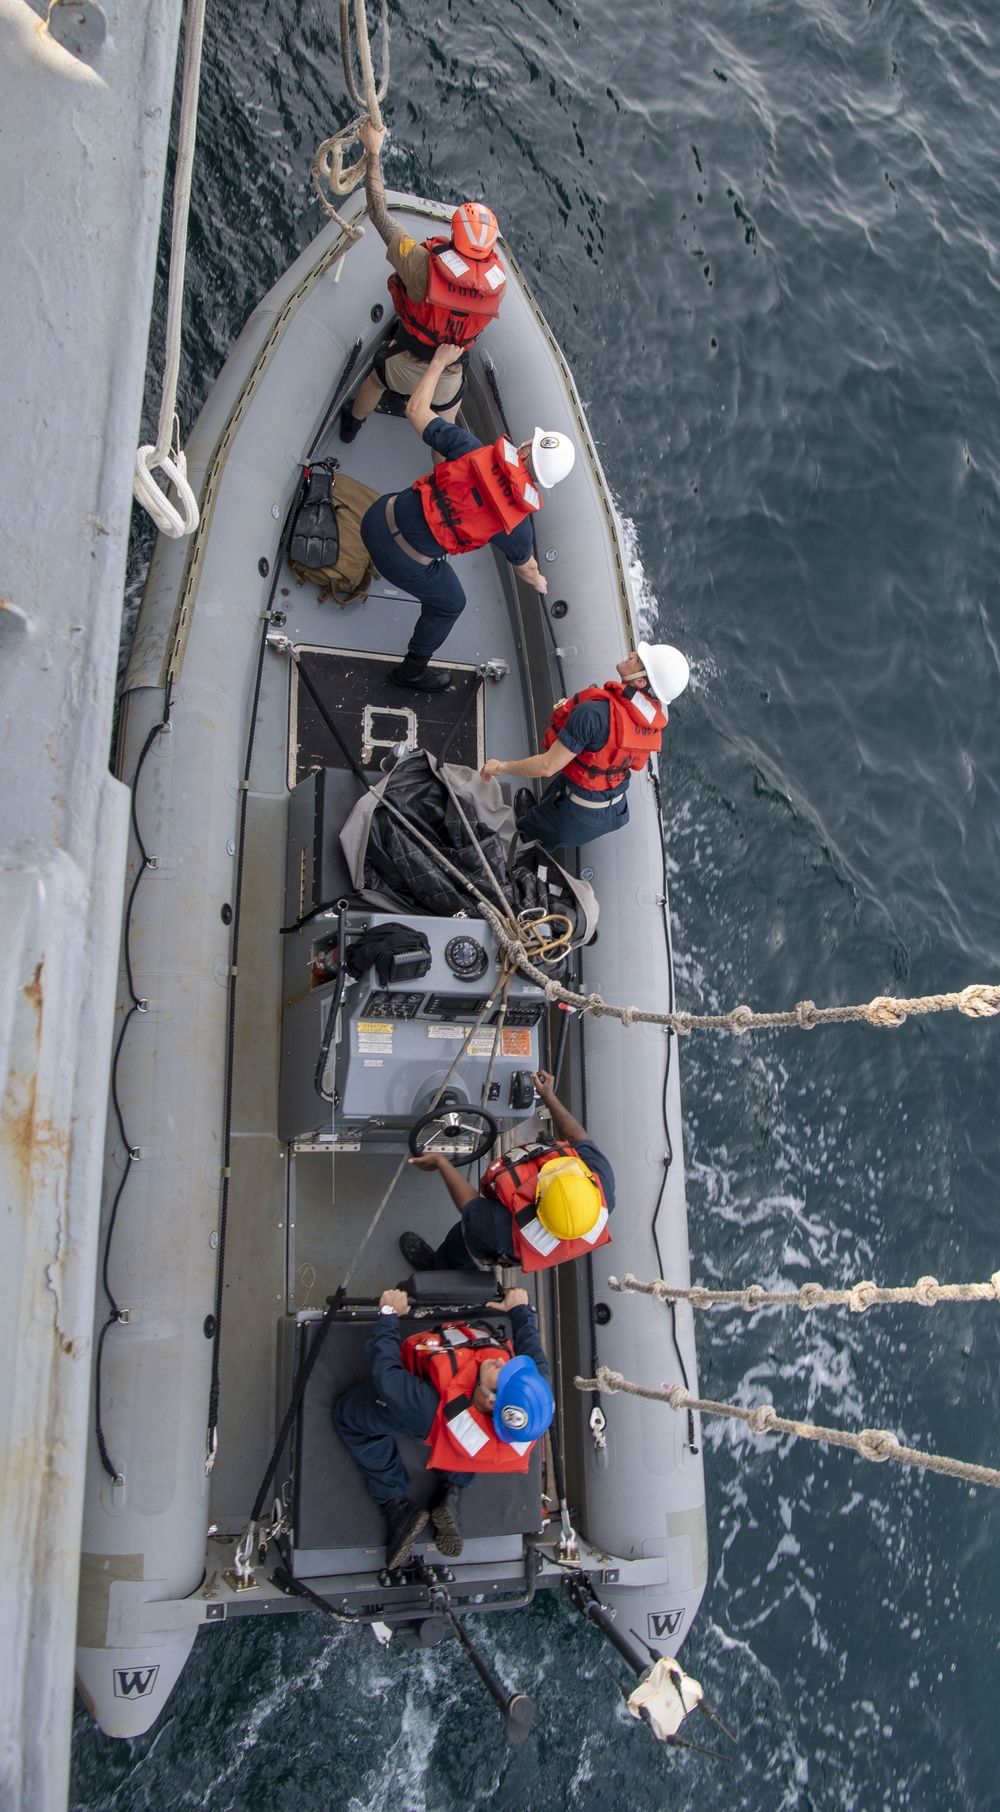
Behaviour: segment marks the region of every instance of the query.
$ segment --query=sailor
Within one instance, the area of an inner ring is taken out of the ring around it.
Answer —
[[[486,1323],[451,1322],[401,1339],[400,1318],[408,1312],[408,1296],[400,1289],[383,1290],[375,1329],[364,1350],[372,1362],[372,1379],[352,1387],[333,1406],[333,1420],[340,1437],[365,1476],[371,1496],[384,1509],[387,1523],[386,1566],[401,1566],[431,1515],[438,1553],[451,1559],[462,1553],[461,1494],[478,1473],[527,1473],[532,1445],[546,1432],[554,1412],[550,1368],[538,1334],[535,1312],[524,1289],[507,1289],[501,1301],[488,1304],[510,1317],[511,1339]],[[400,1433],[429,1445],[428,1467],[441,1475],[439,1494],[429,1512],[412,1501],[410,1481],[395,1438]]]
[[[439,372],[430,407],[453,423],[465,388],[468,348],[498,313],[506,282],[506,271],[494,248],[499,229],[492,211],[479,202],[465,202],[453,212],[450,233],[416,244],[388,211],[379,158],[386,131],[365,120],[358,133],[367,153],[365,181],[369,218],[387,246],[387,257],[395,274],[387,281],[397,319],[391,338],[376,355],[373,370],[341,412],[340,436],[350,444],[386,389],[402,399],[412,394],[437,346],[447,343],[455,348],[452,358]]]
[[[489,1165],[478,1192],[441,1153],[429,1153],[409,1161],[421,1170],[438,1170],[461,1217],[436,1251],[415,1232],[404,1232],[399,1241],[401,1252],[414,1271],[459,1269],[500,1263],[519,1266],[526,1273],[578,1258],[609,1242],[608,1219],[615,1202],[615,1177],[610,1161],[554,1093],[554,1076],[541,1070],[533,1078],[538,1094],[550,1114],[555,1137],[510,1150]]]
[[[407,688],[430,692],[448,687],[451,675],[446,669],[429,670],[428,662],[465,607],[466,594],[446,555],[472,551],[491,543],[503,553],[520,577],[542,595],[548,588],[532,551],[531,517],[543,507],[539,490],[551,488],[570,473],[576,450],[568,436],[536,428],[532,439],[516,448],[504,435],[492,446],[485,446],[464,428],[435,416],[432,400],[438,378],[456,349],[448,344],[436,349],[406,407],[407,418],[424,441],[442,459],[409,489],[377,498],[362,518],[361,536],[379,572],[392,584],[416,597],[422,607],[401,666],[390,669],[389,679]]]
[[[583,845],[624,826],[629,820],[627,793],[631,773],[643,770],[651,754],[659,752],[668,717],[667,705],[686,688],[690,672],[687,660],[677,647],[642,643],[617,665],[618,680],[587,688],[556,704],[539,754],[511,761],[488,759],[480,771],[483,780],[503,775],[551,780],[537,804],[529,788],[518,789],[514,806],[518,832],[523,840],[537,840],[550,850]]]

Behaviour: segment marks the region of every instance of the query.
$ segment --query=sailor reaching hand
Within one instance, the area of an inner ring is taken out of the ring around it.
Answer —
[[[529,789],[521,788],[515,798],[517,828],[522,840],[536,840],[549,850],[583,845],[624,826],[629,820],[627,792],[631,773],[644,768],[651,754],[659,751],[668,719],[667,706],[688,684],[689,666],[683,654],[673,646],[642,643],[617,666],[618,680],[585,688],[570,698],[557,701],[539,754],[513,760],[488,759],[481,770],[483,780],[505,775],[526,779],[538,777],[551,780],[537,805]]]
[[[372,1379],[354,1386],[333,1405],[333,1420],[340,1437],[365,1476],[371,1496],[385,1511],[387,1523],[386,1566],[402,1565],[429,1516],[410,1496],[410,1481],[395,1438],[400,1433],[430,1445],[428,1467],[441,1474],[441,1491],[430,1511],[438,1553],[454,1559],[462,1552],[460,1495],[478,1473],[528,1472],[531,1447],[546,1432],[554,1412],[550,1368],[539,1337],[534,1311],[524,1289],[507,1289],[502,1300],[487,1305],[509,1315],[511,1339],[489,1324],[454,1321],[401,1338],[400,1320],[409,1307],[405,1291],[390,1289],[382,1292],[377,1323],[365,1349],[372,1363]]]
[[[461,1217],[435,1252],[416,1232],[405,1232],[399,1239],[400,1250],[414,1271],[462,1269],[471,1265],[516,1264],[527,1273],[582,1256],[610,1240],[607,1221],[615,1200],[615,1177],[609,1160],[555,1094],[553,1074],[539,1070],[532,1080],[551,1118],[555,1136],[507,1151],[488,1167],[478,1193],[442,1153],[428,1153],[409,1162],[422,1170],[438,1170]]]

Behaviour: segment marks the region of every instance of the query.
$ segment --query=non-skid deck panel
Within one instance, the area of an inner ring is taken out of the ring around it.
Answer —
[[[393,743],[403,741],[437,756],[447,743],[447,760],[475,768],[485,760],[482,687],[476,669],[451,666],[452,682],[450,689],[434,694],[402,690],[388,679],[398,660],[395,656],[328,649],[300,649],[300,658],[356,762],[366,768],[377,768]],[[318,767],[349,768],[348,762],[293,667],[290,702],[289,785],[293,786]]]
[[[369,1496],[364,1479],[336,1433],[331,1417],[332,1403],[352,1385],[372,1375],[364,1349],[372,1324],[337,1323],[329,1330],[307,1390],[298,1425],[294,1510],[295,1539],[297,1548],[319,1550],[380,1546],[385,1540],[383,1515]],[[541,1527],[541,1443],[536,1443],[526,1475],[479,1476],[462,1496],[463,1533],[470,1538],[533,1532]],[[427,1448],[402,1436],[398,1443],[411,1478],[411,1493],[416,1502],[428,1505],[440,1487],[439,1475],[426,1471]],[[427,1328],[428,1323],[403,1319],[403,1335]],[[319,1323],[309,1323],[303,1333],[314,1339]],[[507,1328],[502,1318],[496,1318],[497,1329]]]

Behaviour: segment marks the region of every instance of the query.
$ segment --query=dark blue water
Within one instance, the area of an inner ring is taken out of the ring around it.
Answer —
[[[575,369],[612,485],[634,533],[656,628],[691,654],[696,680],[673,713],[664,771],[681,1003],[695,1008],[857,1000],[997,979],[1000,621],[997,570],[1000,16],[984,2],[635,0],[628,6],[416,1],[394,17],[389,181],[433,196],[490,198]],[[536,1733],[523,1751],[508,1751],[468,1667],[448,1648],[413,1659],[305,1616],[203,1637],[158,1731],[132,1746],[109,1743],[79,1713],[72,1804],[82,1812],[154,1808],[441,1811],[483,1803],[526,1808],[914,1809],[959,1812],[996,1807],[1000,1502],[993,1493],[719,1425],[705,1429],[711,1547],[709,1591],[684,1657],[741,1741],[735,1767],[662,1752],[622,1714],[598,1638],[549,1597],[519,1618],[489,1620],[482,1643],[502,1675],[538,1698]],[[995,1104],[999,1023],[940,1018],[881,1033],[858,1027],[727,1040],[694,1034],[681,1048],[695,1276],[726,1283],[987,1278],[998,1265]],[[346,118],[331,8],[285,0],[254,12],[217,0],[210,21],[182,407],[188,426],[245,314],[320,224],[307,172],[317,141]],[[700,1356],[705,1393],[853,1426],[890,1426],[906,1441],[993,1465],[1000,1460],[997,1310],[981,1307],[701,1317]]]

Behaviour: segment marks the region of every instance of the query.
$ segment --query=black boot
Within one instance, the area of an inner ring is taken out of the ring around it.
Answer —
[[[437,1504],[432,1508],[431,1515],[435,1530],[435,1544],[440,1556],[451,1559],[456,1558],[462,1553],[463,1545],[460,1510],[462,1489],[449,1483]]]
[[[358,420],[353,414],[352,405],[349,400],[343,405],[340,416],[340,438],[342,442],[349,444],[354,441],[364,424],[364,418]]]
[[[410,1266],[413,1272],[433,1271],[436,1267],[434,1251],[422,1237],[412,1231],[406,1231],[399,1238],[399,1247],[404,1259]]]
[[[428,1512],[414,1504],[407,1496],[386,1502],[383,1506],[387,1521],[387,1531],[385,1565],[391,1569],[401,1566],[409,1556],[417,1536],[428,1522]]]
[[[529,787],[519,787],[514,795],[513,808],[514,816],[516,820],[524,816],[536,803],[534,794]]]
[[[448,670],[440,668],[430,671],[427,659],[407,654],[402,665],[389,670],[388,678],[394,684],[422,692],[434,692],[446,689],[451,686],[451,674]]]

